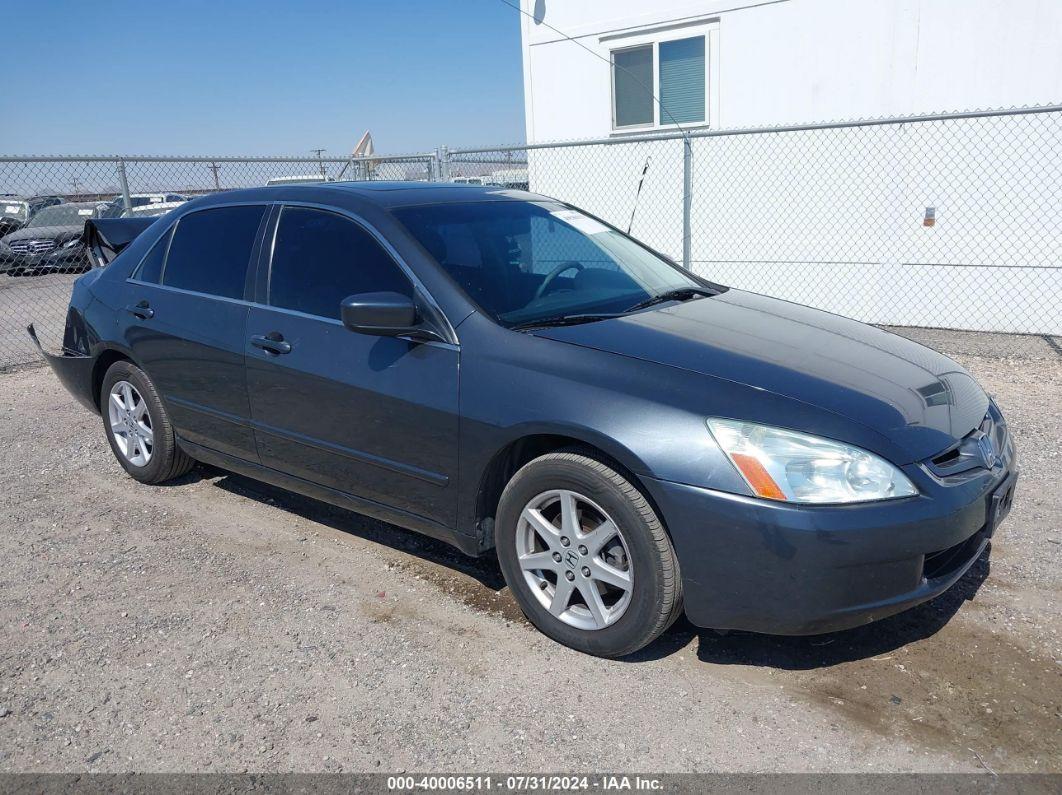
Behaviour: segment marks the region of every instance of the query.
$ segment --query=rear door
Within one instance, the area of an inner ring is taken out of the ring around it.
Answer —
[[[458,418],[458,351],[455,345],[362,335],[346,329],[340,321],[340,303],[345,297],[360,292],[393,291],[412,296],[414,289],[410,279],[373,233],[350,217],[314,207],[284,206],[277,221],[267,279],[259,283],[259,302],[248,313],[246,346],[248,388],[260,459],[266,466],[453,527],[455,521]]]
[[[159,389],[178,433],[189,441],[242,459],[258,460],[254,439],[249,423],[250,412],[244,369],[244,337],[249,305],[246,299],[249,267],[269,206],[252,204],[209,208],[184,215],[152,249],[127,284],[127,303],[119,313],[128,347]]]

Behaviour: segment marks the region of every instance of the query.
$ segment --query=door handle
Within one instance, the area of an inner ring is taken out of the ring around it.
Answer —
[[[250,341],[252,345],[265,351],[277,355],[290,353],[292,349],[291,344],[283,340],[282,335],[277,332],[271,332],[266,335],[256,335],[251,337]]]
[[[149,303],[145,300],[133,305],[129,305],[125,307],[126,311],[140,319],[149,319],[155,316],[154,310],[150,308]]]

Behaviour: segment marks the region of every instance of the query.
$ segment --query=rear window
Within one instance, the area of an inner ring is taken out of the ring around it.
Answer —
[[[198,211],[179,219],[162,273],[162,283],[167,286],[228,298],[242,298],[251,251],[265,210],[265,206],[232,206]]]
[[[142,261],[134,277],[142,281],[152,283],[159,283],[169,242],[173,231],[172,226],[156,243]]]

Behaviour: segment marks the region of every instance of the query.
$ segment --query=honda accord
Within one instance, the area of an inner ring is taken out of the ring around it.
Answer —
[[[87,407],[98,414],[117,462],[137,481],[156,484],[177,477],[199,460],[442,539],[473,556],[494,550],[513,596],[534,626],[561,643],[598,656],[625,656],[654,640],[683,612],[699,627],[807,635],[864,624],[926,601],[952,586],[982,553],[1012,503],[1017,473],[1014,447],[1001,411],[962,366],[912,341],[836,315],[723,286],[694,275],[605,222],[560,201],[501,187],[404,183],[322,183],[258,188],[199,197],[124,235],[132,240],[105,266],[81,276],[74,286],[61,355],[45,354],[62,383]]]

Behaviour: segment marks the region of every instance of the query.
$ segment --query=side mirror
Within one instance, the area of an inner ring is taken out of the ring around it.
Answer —
[[[393,292],[377,292],[350,295],[341,302],[341,319],[345,327],[355,332],[377,336],[392,336],[417,335],[420,330],[417,324],[417,311],[412,298]]]

